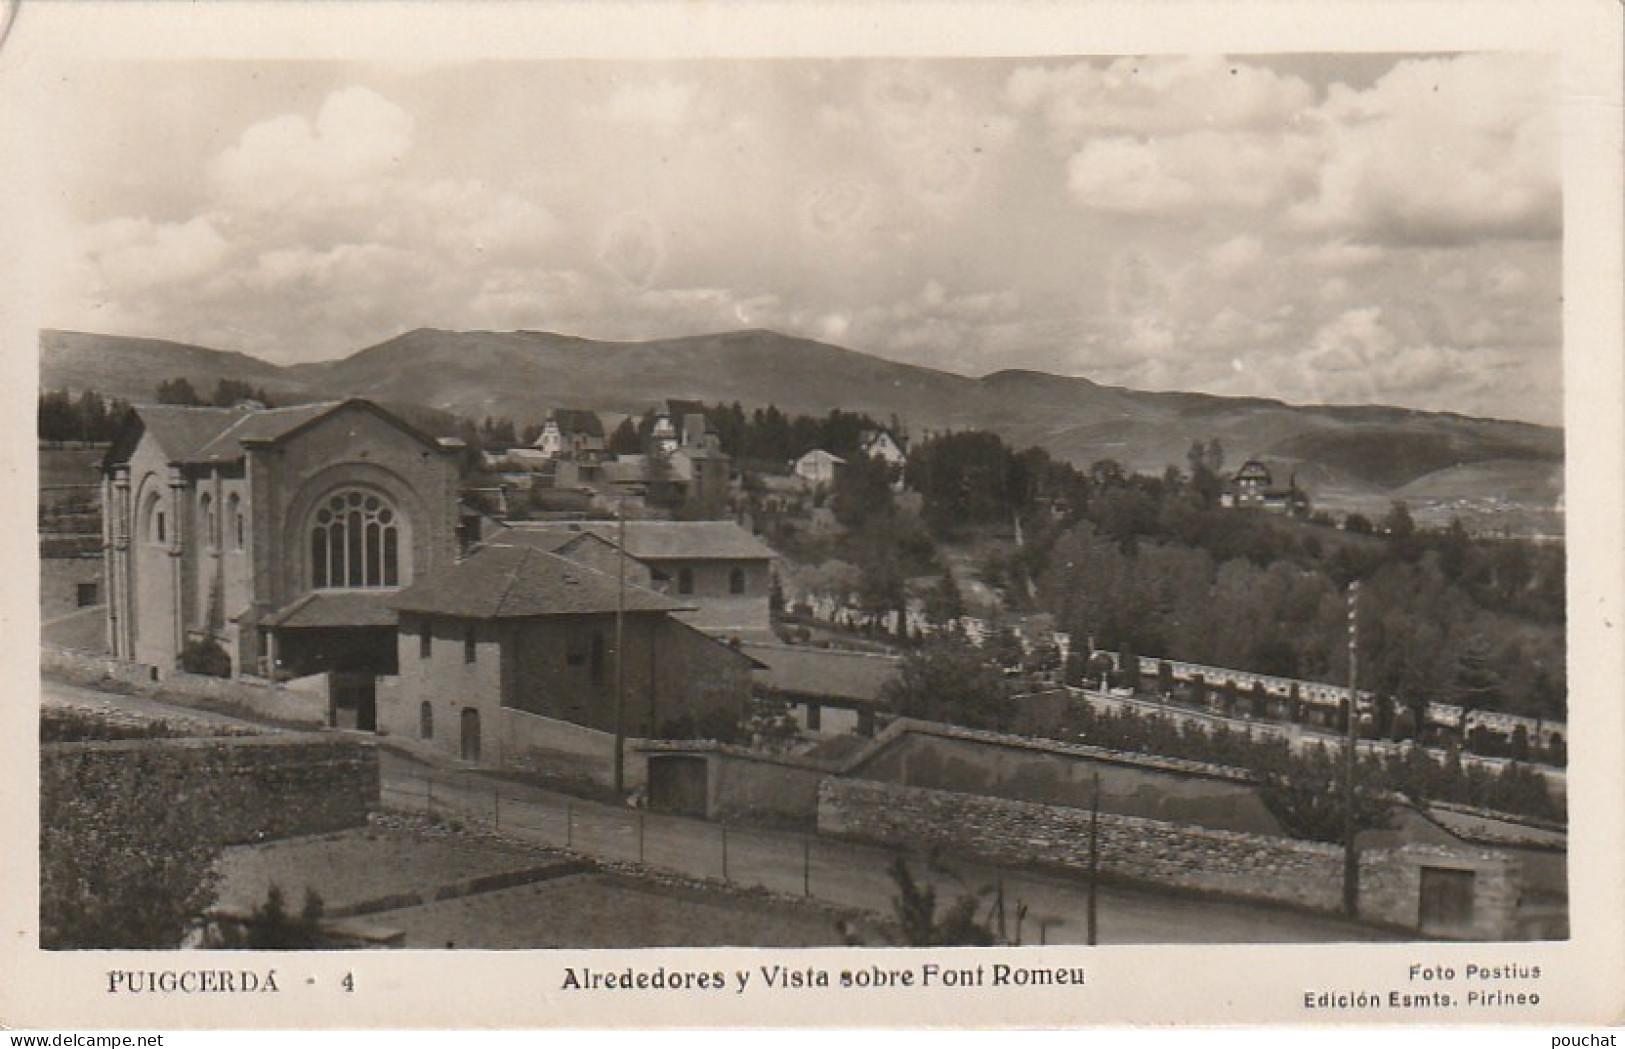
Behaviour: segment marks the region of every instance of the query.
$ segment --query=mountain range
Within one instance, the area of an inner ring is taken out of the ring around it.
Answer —
[[[280,403],[355,395],[394,405],[432,408],[473,418],[507,417],[521,428],[562,407],[636,414],[666,398],[738,402],[747,410],[774,404],[787,413],[823,414],[834,408],[901,420],[915,439],[930,430],[981,428],[996,431],[1017,448],[1036,444],[1082,468],[1108,457],[1132,469],[1160,473],[1169,463],[1183,466],[1190,443],[1218,438],[1231,468],[1250,458],[1263,459],[1284,483],[1289,473],[1326,508],[1370,508],[1398,496],[1417,502],[1508,504],[1545,512],[1562,500],[1563,430],[1533,424],[1380,406],[1301,406],[1268,399],[1134,390],[1032,371],[1006,370],[976,378],[895,362],[830,344],[762,330],[629,342],[604,342],[539,331],[469,332],[417,329],[336,360],[281,366],[251,356],[161,340],[49,330],[41,333],[41,388],[99,391],[138,402],[152,400],[158,383],[183,375],[205,394],[223,377],[249,382]]]

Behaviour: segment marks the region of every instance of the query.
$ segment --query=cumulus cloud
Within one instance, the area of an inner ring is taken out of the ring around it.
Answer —
[[[157,223],[143,217],[110,220],[90,230],[85,249],[99,285],[124,291],[132,291],[198,280],[222,264],[229,252],[229,246],[209,218],[200,217],[179,223]]]
[[[352,87],[333,93],[325,100],[313,122],[298,114],[285,115],[248,127],[237,142],[210,164],[208,174],[223,195],[262,203],[285,202],[306,193],[380,177],[412,149],[413,119],[408,113],[368,88]]]
[[[1323,156],[1315,193],[1296,208],[1291,216],[1307,230],[1359,234],[1363,239],[1400,244],[1456,243],[1483,236],[1555,237],[1561,220],[1557,115],[1552,97],[1556,73],[1550,60],[1539,56],[1469,55],[1404,61],[1365,92],[1334,86],[1315,117],[1323,130]]]
[[[1120,58],[1103,66],[1088,62],[1020,68],[1011,74],[1006,86],[1006,97],[1016,109],[1037,112],[1044,119],[1053,141],[1068,146],[1097,133],[1155,136],[1199,130],[1252,131],[1278,128],[1308,108],[1313,100],[1313,88],[1299,77],[1282,75],[1249,62],[1228,60],[1220,56]]]
[[[484,267],[498,273],[531,264],[559,227],[552,211],[533,200],[478,179],[430,175],[412,166],[415,120],[405,110],[368,88],[348,87],[329,93],[312,118],[291,113],[255,123],[204,165],[198,216],[183,222],[161,223],[142,217],[119,218],[90,228],[83,255],[93,275],[86,294],[137,331],[163,331],[200,340],[228,335],[225,345],[280,356],[325,355],[413,323],[445,323],[435,312],[467,317],[467,301],[478,298]],[[174,318],[186,318],[187,330],[173,332]]]
[[[1317,400],[1373,400],[1555,419],[1560,327],[1559,181],[1550,65],[1511,54],[1392,59],[1388,74],[1350,87],[1303,59],[1282,73],[1264,56],[1049,61],[810,61],[581,66],[563,62],[467,71],[456,86],[398,71],[378,82],[347,66],[314,95],[308,68],[272,85],[230,72],[239,93],[192,90],[193,115],[225,137],[173,130],[164,115],[114,103],[127,170],[114,178],[104,156],[83,158],[63,178],[81,211],[76,302],[60,324],[180,338],[289,360],[344,353],[409,327],[547,328],[612,339],[771,326],[912,362],[977,374],[1003,367],[1042,367],[1130,385]],[[282,115],[242,122],[235,113],[275,114],[288,97],[316,99]],[[111,136],[81,134],[78,150]]]

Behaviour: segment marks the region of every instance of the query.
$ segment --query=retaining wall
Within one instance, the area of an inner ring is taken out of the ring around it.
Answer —
[[[1089,863],[1090,812],[1075,808],[859,780],[829,778],[819,787],[818,832],[865,840],[936,848],[1000,864],[1037,864],[1084,870]],[[1328,912],[1341,909],[1342,849],[1335,845],[1177,824],[1102,811],[1098,829],[1100,870],[1108,876],[1239,898],[1249,898]],[[1473,939],[1499,939],[1514,935],[1518,864],[1500,856],[1428,846],[1362,851],[1360,913],[1365,919],[1427,933]],[[1469,923],[1423,929],[1420,918],[1421,870],[1427,866],[1474,872],[1474,896]]]
[[[499,710],[497,747],[493,756],[498,765],[566,779],[582,779],[606,786],[613,785],[615,735],[572,723],[502,706]],[[646,760],[639,747],[645,741],[629,736],[625,742],[624,765],[625,786],[630,790],[641,788],[646,780]]]
[[[369,812],[379,807],[380,786],[378,757],[374,744],[302,734],[279,736],[103,741],[49,744],[40,747],[41,813],[81,813],[98,820],[116,821],[135,807],[143,810],[142,823],[171,824],[181,837],[222,846],[364,826]]]
[[[171,695],[223,703],[263,717],[296,724],[325,725],[329,717],[326,690],[314,691],[308,688],[292,688],[279,684],[196,675],[177,670],[161,671],[150,665],[45,645],[41,647],[41,672],[69,683],[90,686],[116,681],[133,693],[156,696]]]
[[[1192,761],[1107,751],[1092,747],[901,719],[876,738],[874,747],[845,767],[845,774],[902,785],[1075,808],[1089,807],[1098,777],[1103,811],[1221,829],[1280,835],[1280,825],[1264,804],[1250,776],[1239,771]]]

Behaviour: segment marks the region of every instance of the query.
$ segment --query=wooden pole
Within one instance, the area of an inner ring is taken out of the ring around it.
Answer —
[[[1090,827],[1088,869],[1087,922],[1087,943],[1092,946],[1097,944],[1098,918],[1097,907],[1098,855],[1098,836],[1100,797],[1099,775],[1097,771],[1093,776],[1093,784]]]
[[[1348,590],[1348,631],[1349,678],[1343,799],[1344,807],[1344,827],[1343,912],[1351,918],[1358,914],[1358,885],[1359,863],[1356,839],[1358,831],[1355,811],[1358,731],[1357,686],[1358,625],[1357,621],[1359,581],[1352,581]]]
[[[624,662],[623,658],[625,602],[626,598],[626,527],[625,498],[623,493],[618,505],[617,601],[615,619],[615,651],[614,684],[615,693],[614,788],[618,796],[625,794]]]

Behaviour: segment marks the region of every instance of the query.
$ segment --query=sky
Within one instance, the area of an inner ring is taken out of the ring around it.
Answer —
[[[970,376],[1023,367],[1142,389],[1274,397],[1296,403],[1378,403],[1559,424],[1561,420],[1561,178],[1554,62],[1534,55],[1496,53],[899,60],[564,61],[405,65],[240,60],[87,64],[60,84],[50,171],[67,257],[45,312],[51,327],[177,339],[288,363],[343,356],[412,328],[555,331],[601,339],[640,339],[764,327]]]

